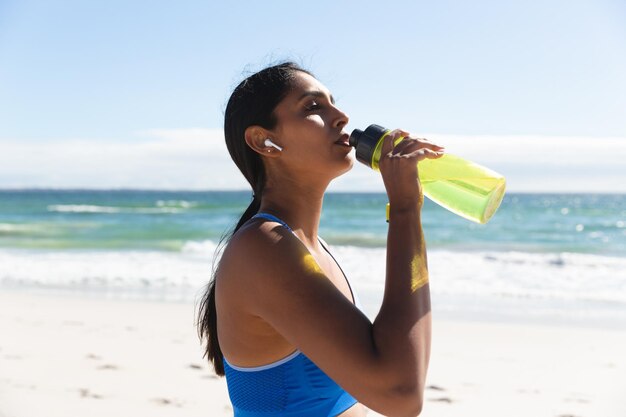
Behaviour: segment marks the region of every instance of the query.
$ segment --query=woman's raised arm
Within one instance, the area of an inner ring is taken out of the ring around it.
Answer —
[[[382,306],[373,323],[344,296],[324,273],[302,242],[285,228],[268,221],[259,226],[243,228],[232,240],[222,259],[222,265],[238,290],[249,313],[258,316],[267,322],[290,343],[297,347],[336,382],[367,407],[388,416],[417,416],[421,410],[430,350],[431,322],[426,252],[420,219],[422,197],[417,180],[416,164],[418,159],[438,156],[435,150],[429,149],[430,144],[414,139],[404,141],[394,148],[392,140],[407,132],[394,131],[384,144],[380,165],[391,206],[388,237],[386,282]]]

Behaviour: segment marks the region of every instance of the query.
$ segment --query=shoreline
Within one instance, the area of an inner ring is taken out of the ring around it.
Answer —
[[[621,330],[626,328],[626,312],[623,308],[623,304],[597,301],[562,300],[522,297],[505,297],[464,294],[440,294],[431,288],[432,307],[435,317],[445,321],[454,321],[472,323],[512,324],[591,329]],[[29,296],[56,297],[72,299],[131,303],[136,302],[141,303],[198,305],[206,286],[156,287],[135,288],[123,287],[88,287],[17,285],[8,285],[0,283],[0,293]],[[382,302],[382,288],[374,294],[369,287],[365,292],[359,282],[350,282],[360,298],[367,316],[372,322]],[[598,307],[603,307],[604,311],[599,311]]]
[[[0,290],[0,328],[4,329],[0,343],[0,417],[13,417],[87,415],[97,417],[122,412],[126,415],[177,416],[232,416],[225,380],[213,375],[202,355],[194,324],[194,303],[104,298]],[[621,392],[626,383],[626,331],[540,324],[470,321],[440,317],[435,308],[433,323],[433,345],[423,414],[435,417],[472,416],[539,416],[616,417],[626,415],[626,403]],[[370,410],[368,416],[380,416]]]

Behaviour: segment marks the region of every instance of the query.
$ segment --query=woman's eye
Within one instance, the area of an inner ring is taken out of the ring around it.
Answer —
[[[310,111],[315,110],[320,108],[320,104],[319,106],[318,102],[312,102],[306,106],[306,110]]]

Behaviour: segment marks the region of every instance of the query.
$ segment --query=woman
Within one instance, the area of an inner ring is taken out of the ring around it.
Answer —
[[[253,188],[253,200],[234,229],[203,299],[199,316],[199,336],[207,339],[206,354],[218,374],[226,376],[230,396],[236,416],[324,416],[361,417],[367,412],[362,404],[382,414],[392,416],[415,416],[420,413],[429,358],[431,333],[430,301],[425,247],[420,220],[420,211],[423,199],[417,176],[417,160],[442,156],[443,148],[399,130],[394,131],[385,139],[379,166],[390,202],[386,281],[383,303],[373,324],[355,304],[357,300],[344,274],[317,233],[324,194],[331,180],[348,171],[353,164],[345,128],[349,117],[336,107],[329,91],[308,72],[289,62],[267,68],[245,79],[234,91],[226,107],[224,131],[229,154]],[[407,137],[394,147],[394,139]]]

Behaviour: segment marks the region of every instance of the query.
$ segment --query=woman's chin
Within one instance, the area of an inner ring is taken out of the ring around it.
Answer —
[[[340,176],[348,172],[353,168],[355,160],[351,153],[342,161],[344,165],[343,169],[339,171],[335,177],[335,178]]]

